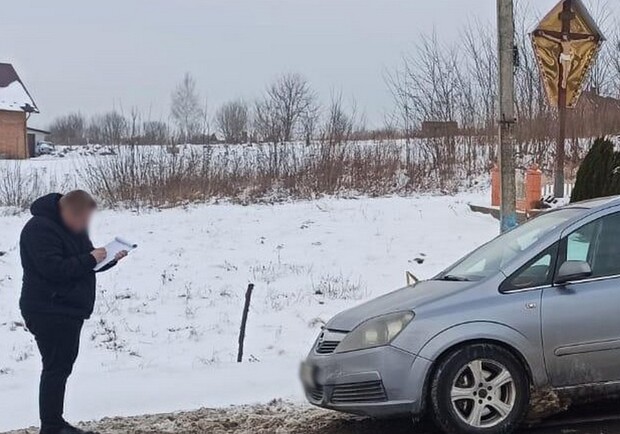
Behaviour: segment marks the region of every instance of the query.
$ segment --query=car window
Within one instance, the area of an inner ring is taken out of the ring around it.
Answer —
[[[566,261],[582,261],[589,262],[590,250],[594,243],[600,227],[600,221],[595,221],[579,229],[567,237],[566,250]]]
[[[589,223],[571,234],[566,239],[566,260],[576,261],[584,261],[588,263],[592,270],[592,278],[620,275],[620,213],[615,213]]]
[[[502,292],[518,290],[543,286],[551,285],[553,278],[553,272],[558,249],[558,244],[556,244],[539,255],[516,272],[502,284],[501,290]]]
[[[476,281],[481,280],[498,272],[508,264],[526,251],[535,243],[559,225],[583,213],[583,209],[571,208],[566,208],[544,214],[525,223],[491,241],[439,275],[439,279],[454,279]]]

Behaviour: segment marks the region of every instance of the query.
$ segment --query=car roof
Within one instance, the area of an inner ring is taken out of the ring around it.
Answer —
[[[548,211],[548,213],[560,212],[564,210],[573,210],[574,214],[570,216],[564,221],[552,228],[531,245],[539,254],[543,246],[546,248],[558,241],[559,237],[567,229],[583,219],[600,211],[616,206],[620,206],[620,196],[613,196],[600,198],[574,203]],[[507,263],[503,271],[506,275],[510,275],[518,269],[524,264],[520,257],[514,258],[514,261]],[[547,214],[543,213],[541,216]]]
[[[620,205],[620,196],[610,196],[608,197],[598,198],[580,202],[572,203],[565,208],[581,208],[590,210],[594,211],[595,210],[604,209],[616,205]]]

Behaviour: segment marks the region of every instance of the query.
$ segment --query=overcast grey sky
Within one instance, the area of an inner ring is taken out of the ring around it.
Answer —
[[[267,82],[282,72],[300,72],[306,76],[325,100],[333,89],[342,91],[346,98],[354,97],[372,125],[382,125],[384,113],[390,109],[391,99],[383,80],[384,72],[398,64],[401,54],[412,49],[419,34],[436,29],[441,38],[449,41],[458,38],[461,23],[473,19],[491,23],[495,18],[495,0],[101,0],[20,0],[3,4],[0,19],[0,61],[13,62],[43,112],[33,123],[43,127],[55,116],[78,110],[88,115],[122,106],[126,112],[134,105],[153,119],[168,119],[170,93],[186,71],[194,74],[203,97],[208,97],[211,113],[222,101],[240,97],[251,100],[263,90]],[[554,5],[557,0],[528,0],[542,12]]]

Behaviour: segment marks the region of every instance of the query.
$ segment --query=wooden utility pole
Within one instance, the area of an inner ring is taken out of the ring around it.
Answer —
[[[565,161],[566,124],[567,108],[567,91],[566,87],[560,84],[558,96],[558,108],[559,126],[558,139],[556,145],[554,188],[554,197],[563,199],[565,191],[565,179],[564,175]],[[562,27],[562,33],[566,35],[570,34],[571,30],[571,22],[574,17],[572,10],[572,0],[565,0],[563,7],[563,11],[561,15]],[[559,80],[561,81],[564,74],[564,65],[560,62],[560,76]]]
[[[514,153],[514,130],[516,121],[515,114],[514,90],[515,86],[514,73],[515,66],[514,35],[515,31],[514,18],[514,7],[513,0],[497,0],[498,30],[499,39],[498,43],[499,51],[499,140],[499,154],[501,189],[501,203],[500,207],[501,225],[501,231],[505,232],[517,226],[516,199],[516,183]]]

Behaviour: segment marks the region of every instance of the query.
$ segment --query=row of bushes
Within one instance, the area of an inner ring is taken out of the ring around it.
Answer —
[[[219,199],[226,199],[242,203],[296,199],[309,199],[323,195],[339,195],[360,194],[376,196],[438,190],[453,191],[461,185],[463,180],[486,171],[490,148],[476,146],[481,158],[470,164],[471,170],[467,173],[462,159],[454,156],[466,154],[466,146],[454,145],[452,157],[445,154],[433,157],[438,149],[427,149],[411,145],[336,145],[318,144],[310,147],[292,145],[264,146],[249,148],[186,148],[177,153],[171,153],[159,148],[128,147],[119,149],[115,158],[89,159],[80,172],[80,180],[109,207],[123,204],[135,207],[144,206],[161,207]]]
[[[53,166],[36,170],[17,162],[3,162],[0,166],[0,205],[24,209],[37,197],[51,191],[64,191],[78,187],[91,191],[108,207],[126,206],[135,207],[164,207],[222,199],[240,203],[314,198],[323,195],[358,195],[379,196],[395,194],[402,195],[427,192],[451,192],[461,187],[471,186],[479,176],[486,175],[495,156],[495,145],[478,143],[474,138],[447,139],[438,138],[405,142],[376,143],[370,142],[316,143],[310,146],[296,145],[257,145],[250,147],[227,146],[209,147],[190,146],[175,148],[175,153],[166,147],[118,146],[112,155],[75,158],[76,170],[72,176],[57,174]],[[595,142],[580,168],[572,201],[620,193],[619,154],[615,152],[613,143],[600,139]],[[529,164],[522,156],[520,164]]]
[[[292,144],[286,145],[258,145],[250,147],[226,146],[213,147],[185,146],[174,152],[165,147],[120,146],[115,149],[114,155],[76,158],[76,170],[72,185],[68,183],[48,182],[50,176],[15,165],[7,178],[15,180],[0,186],[0,205],[19,207],[26,207],[33,198],[50,190],[77,186],[92,191],[106,206],[163,207],[220,199],[243,203],[297,199],[308,199],[323,195],[362,195],[375,196],[435,191],[453,191],[478,176],[487,172],[492,158],[493,146],[477,144],[472,140],[431,139],[426,141],[382,143],[317,143],[310,146]]]

